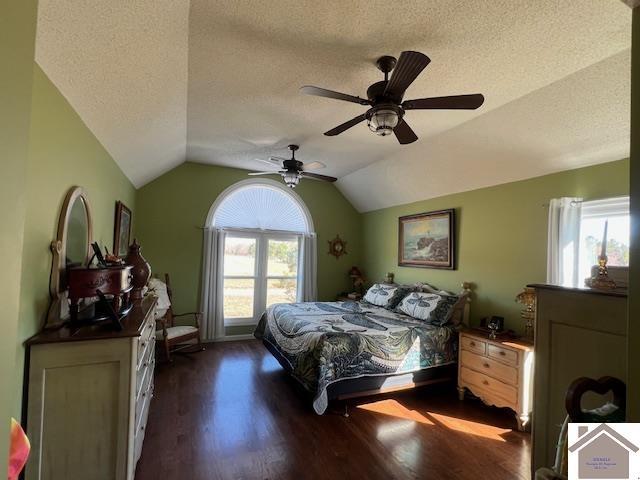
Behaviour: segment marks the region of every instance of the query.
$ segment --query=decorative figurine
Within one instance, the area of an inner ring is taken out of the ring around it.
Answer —
[[[534,339],[534,323],[536,307],[536,292],[534,288],[530,287],[525,287],[523,291],[516,296],[515,301],[524,305],[525,307],[521,312],[521,316],[525,322],[525,338]]]

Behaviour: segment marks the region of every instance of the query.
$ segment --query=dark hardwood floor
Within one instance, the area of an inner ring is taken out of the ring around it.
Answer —
[[[516,431],[514,416],[507,411],[485,406],[476,400],[458,401],[454,386],[426,387],[411,391],[348,401],[350,417],[344,418],[344,403],[332,404],[325,416],[316,415],[295,381],[286,375],[277,362],[257,340],[210,344],[204,352],[188,356],[176,356],[173,365],[159,365],[156,374],[155,397],[152,402],[142,456],[138,464],[136,480],[288,479],[401,479],[409,478],[434,479],[529,479],[530,435]]]

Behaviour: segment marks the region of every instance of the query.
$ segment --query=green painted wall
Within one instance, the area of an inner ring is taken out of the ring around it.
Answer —
[[[476,284],[471,313],[473,323],[491,314],[504,316],[508,327],[522,332],[518,305],[513,299],[525,284],[536,282],[544,282],[546,278],[547,206],[549,199],[564,196],[581,196],[588,200],[629,193],[629,160],[614,162],[437,198],[365,213],[363,223],[364,253],[363,264],[372,280],[382,279],[386,272],[395,272],[397,282],[427,282],[448,290],[458,290],[462,281],[470,281]],[[449,208],[455,208],[457,217],[457,271],[403,267],[397,266],[398,216]]]
[[[23,233],[26,209],[26,175],[31,91],[37,11],[37,0],[0,2],[0,62],[2,66],[0,77],[0,170],[3,183],[0,193],[0,264],[0,303],[2,310],[0,317],[0,405],[0,472],[6,476],[10,416],[21,418],[12,410],[13,392],[12,388],[15,356],[15,341],[19,315],[19,304]]]
[[[633,11],[632,36],[631,132],[631,214],[632,238],[630,256],[631,262],[630,269],[629,302],[628,345],[628,397],[627,401],[628,409],[628,420],[634,422],[640,422],[640,370],[638,366],[640,362],[640,310],[640,262],[633,260],[640,258],[640,7],[636,7]]]
[[[248,179],[246,170],[198,164],[188,162],[176,168],[138,190],[136,201],[136,234],[143,248],[143,254],[151,265],[154,272],[161,274],[167,272],[171,275],[177,311],[191,311],[198,308],[200,291],[203,226],[210,207],[220,193],[235,182]],[[350,284],[347,272],[352,265],[360,265],[362,248],[361,235],[361,216],[332,184],[313,181],[304,181],[295,189],[310,211],[318,237],[318,283],[319,299],[330,300],[339,292],[349,288]],[[338,259],[327,254],[329,241],[337,234],[347,242],[347,254]]]
[[[64,196],[69,188],[75,185],[82,186],[87,192],[93,218],[93,238],[101,245],[112,249],[115,205],[116,200],[120,200],[133,209],[135,205],[135,189],[107,152],[40,68],[36,64],[33,75],[33,95],[27,177],[27,207],[24,239],[20,307],[20,320],[18,325],[16,370],[14,379],[15,409],[19,413],[24,362],[24,348],[21,343],[39,330],[44,319],[49,302],[48,285],[51,262],[50,243],[55,238],[59,214]]]

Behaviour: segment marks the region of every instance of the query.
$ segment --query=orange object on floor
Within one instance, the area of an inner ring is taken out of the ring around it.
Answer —
[[[10,442],[8,470],[8,480],[16,480],[27,462],[30,450],[30,443],[24,431],[18,422],[13,418],[11,419]]]

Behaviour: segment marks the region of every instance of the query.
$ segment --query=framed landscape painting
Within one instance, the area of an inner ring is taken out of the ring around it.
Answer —
[[[455,213],[454,209],[450,209],[399,217],[398,266],[404,266],[445,269],[455,269],[454,257],[455,247]]]

